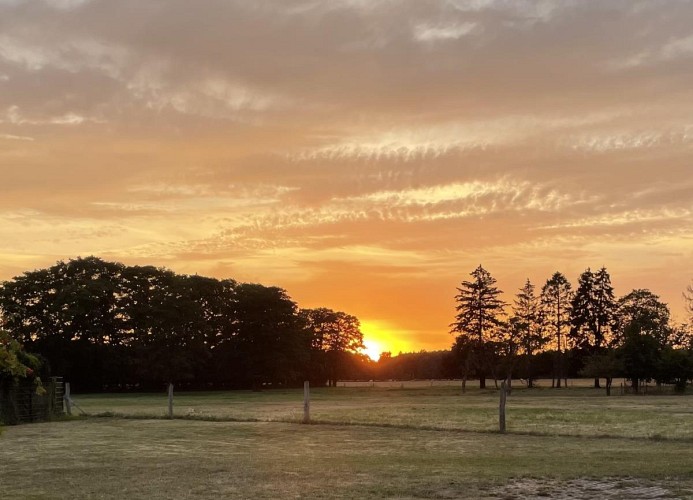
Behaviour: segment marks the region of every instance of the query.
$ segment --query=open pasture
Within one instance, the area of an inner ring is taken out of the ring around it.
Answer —
[[[302,390],[252,392],[188,393],[175,394],[175,420],[165,420],[166,394],[75,395],[76,402],[91,414],[109,412],[131,418],[78,418],[66,421],[5,428],[0,449],[1,498],[131,498],[136,499],[211,498],[687,498],[693,496],[693,404],[691,396],[604,396],[602,391],[587,389],[515,389],[508,400],[508,435],[497,434],[497,391],[473,389],[462,395],[457,387],[357,388],[312,389],[312,416],[317,425],[301,425]]]
[[[544,387],[536,389],[515,388],[507,400],[507,428],[509,433],[598,437],[685,439],[693,442],[693,397],[674,395],[631,395],[606,397],[604,391],[583,387],[552,389]],[[351,424],[418,428],[422,429],[494,432],[498,427],[498,390],[470,388],[462,395],[458,385],[413,382],[393,386],[318,388],[311,389],[311,419],[317,423]],[[302,418],[303,390],[269,390],[260,392],[243,391],[175,393],[174,414],[177,418],[217,420],[288,422],[300,422]],[[163,418],[167,411],[167,397],[163,390],[161,394],[98,394],[73,396],[81,408],[91,415]]]

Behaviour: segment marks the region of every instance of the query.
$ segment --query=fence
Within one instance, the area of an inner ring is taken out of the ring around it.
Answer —
[[[64,385],[61,377],[52,377],[45,388],[45,394],[37,394],[36,389],[32,381],[21,381],[17,382],[10,380],[0,381],[0,422],[9,425],[45,421],[63,414],[63,403]]]

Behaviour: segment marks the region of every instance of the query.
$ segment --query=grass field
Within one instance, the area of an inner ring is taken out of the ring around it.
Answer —
[[[693,397],[673,395],[638,396],[634,395],[606,397],[604,391],[581,387],[565,389],[514,389],[508,400],[507,412],[508,432],[520,434],[560,435],[595,437],[686,439],[693,445]],[[494,389],[470,389],[462,396],[458,386],[414,382],[382,387],[345,387],[311,389],[311,418],[321,423],[411,427],[425,429],[494,432],[498,425],[498,392]],[[174,414],[178,417],[193,419],[251,421],[298,422],[302,419],[302,390],[272,390],[261,392],[240,391],[175,394]],[[87,414],[162,418],[167,412],[167,394],[103,394],[75,396],[75,400]]]
[[[76,402],[91,415],[102,413],[138,418],[100,417],[4,428],[0,450],[0,498],[382,498],[693,498],[693,396],[603,396],[603,392],[584,388],[514,390],[508,400],[508,435],[496,434],[498,392],[473,389],[464,395],[454,386],[420,384],[391,387],[352,387],[312,390],[311,414],[317,425],[300,425],[303,392],[298,390],[175,394],[175,420],[161,419],[166,409],[166,395],[75,395]]]

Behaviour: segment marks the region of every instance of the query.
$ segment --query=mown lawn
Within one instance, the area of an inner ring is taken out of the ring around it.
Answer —
[[[688,396],[606,396],[589,389],[514,391],[508,401],[509,434],[496,434],[497,392],[475,389],[462,396],[456,387],[313,389],[311,414],[318,424],[301,426],[302,390],[176,394],[176,419],[146,418],[165,415],[166,395],[75,395],[76,402],[90,413],[111,412],[137,418],[93,417],[5,428],[0,440],[0,499],[50,499],[101,498],[105,499],[256,498],[693,498],[692,398]]]
[[[539,389],[514,389],[508,399],[507,410],[508,433],[527,434],[679,439],[693,440],[693,395],[605,396],[603,391],[586,388],[558,389],[543,388]],[[457,386],[405,387],[346,387],[311,389],[311,418],[322,423],[377,425],[490,432],[497,430],[498,391],[470,389],[463,396]],[[269,390],[261,392],[239,391],[175,394],[174,413],[177,417],[226,420],[298,422],[302,419],[302,390]],[[145,417],[163,417],[167,411],[167,397],[162,394],[118,394],[73,396],[82,409],[92,415],[102,414]]]
[[[635,478],[638,486],[658,485],[673,495],[693,495],[693,461],[689,443],[647,440],[507,435],[374,427],[290,424],[275,422],[247,423],[174,420],[132,420],[108,418],[26,425],[6,429],[0,449],[1,498],[14,499],[128,498],[132,499],[223,498],[518,498],[503,492],[505,487],[539,481],[559,492],[569,487],[568,481],[579,478],[602,478],[600,483],[617,484],[619,478]]]

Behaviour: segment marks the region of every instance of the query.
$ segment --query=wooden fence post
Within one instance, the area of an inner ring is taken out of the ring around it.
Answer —
[[[309,381],[304,381],[304,394],[303,417],[303,424],[310,424],[310,388]]]
[[[303,424],[310,424],[310,382],[306,380],[303,384]]]
[[[506,429],[506,417],[505,410],[507,394],[506,391],[506,383],[504,380],[501,384],[500,392],[499,415],[499,429],[500,433],[505,433]]]
[[[173,418],[173,389],[174,387],[172,383],[169,383],[168,388],[168,418],[171,419]]]
[[[65,385],[63,400],[64,401],[65,409],[67,415],[72,416],[71,407],[71,406],[70,383],[68,381]]]

